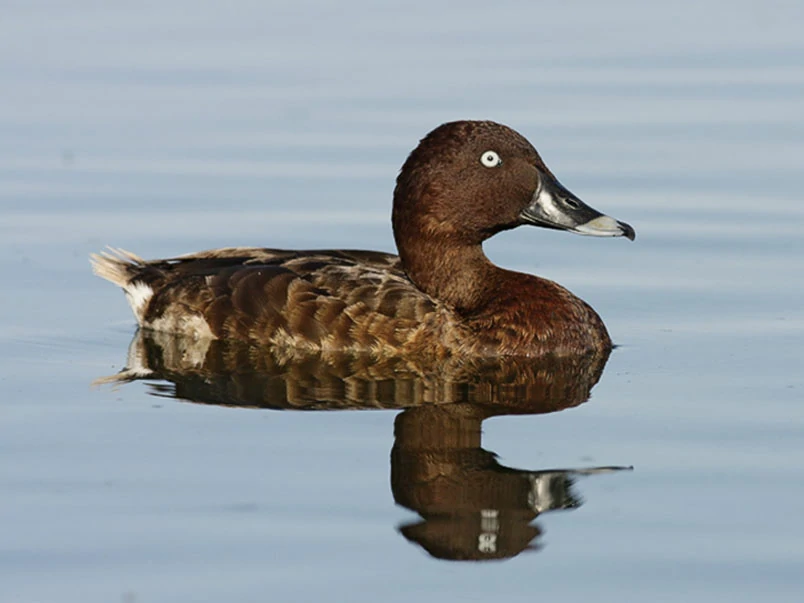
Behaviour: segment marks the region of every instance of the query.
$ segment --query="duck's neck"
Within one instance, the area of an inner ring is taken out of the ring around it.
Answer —
[[[452,241],[420,239],[407,246],[404,242],[399,242],[399,250],[403,268],[416,286],[432,297],[441,301],[462,314],[470,314],[478,311],[487,306],[494,296],[493,288],[503,271],[492,263],[484,253],[480,243],[471,244]]]
[[[404,269],[414,284],[424,292],[455,310],[463,319],[463,323],[477,335],[465,346],[471,353],[486,354],[534,355],[574,353],[592,350],[604,351],[611,349],[611,341],[601,320],[592,308],[565,289],[551,281],[526,274],[505,270],[494,265],[484,254],[480,242],[460,244],[454,238],[446,237],[419,237],[408,239],[397,237],[397,244]]]

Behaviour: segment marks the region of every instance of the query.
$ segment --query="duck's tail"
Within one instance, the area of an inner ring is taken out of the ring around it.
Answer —
[[[106,251],[90,255],[90,261],[95,274],[121,287],[124,291],[139,323],[142,324],[144,313],[148,303],[153,295],[153,289],[147,284],[141,281],[136,281],[135,278],[141,274],[147,263],[144,259],[130,252],[121,249],[109,247]]]
[[[90,254],[90,260],[94,274],[103,278],[125,289],[134,277],[138,275],[146,263],[144,259],[131,252],[117,248],[108,247],[105,251],[95,254]]]

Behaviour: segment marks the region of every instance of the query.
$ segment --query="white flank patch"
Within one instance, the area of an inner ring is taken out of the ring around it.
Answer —
[[[124,290],[134,313],[139,322],[141,322],[146,308],[149,301],[153,295],[153,289],[148,285],[142,282],[135,282],[127,285]]]

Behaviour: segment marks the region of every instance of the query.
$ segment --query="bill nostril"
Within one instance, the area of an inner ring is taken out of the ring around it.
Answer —
[[[565,204],[574,209],[579,209],[580,207],[580,203],[574,199],[570,198],[565,198],[563,200]]]

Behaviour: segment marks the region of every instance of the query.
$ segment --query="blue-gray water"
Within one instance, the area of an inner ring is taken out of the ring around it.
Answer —
[[[801,193],[804,152],[804,6],[800,2],[578,3],[484,2],[409,4],[236,2],[215,6],[179,1],[165,3],[5,2],[0,29],[0,481],[0,601],[11,603],[140,601],[425,601],[502,600],[799,601],[804,590],[804,303],[804,212]],[[589,403],[554,414],[496,417],[484,423],[483,446],[507,466],[531,469],[633,464],[634,471],[578,478],[582,507],[539,516],[539,550],[488,564],[437,560],[397,531],[418,516],[394,503],[388,474],[396,411],[293,412],[204,406],[151,395],[146,383],[91,388],[90,382],[122,368],[135,323],[120,291],[90,274],[87,255],[110,243],[154,258],[225,245],[392,249],[390,198],[397,169],[421,136],[441,122],[461,118],[496,119],[528,136],[563,183],[593,206],[635,226],[637,241],[603,240],[524,228],[495,237],[485,248],[498,264],[556,279],[595,306],[618,344]]]

